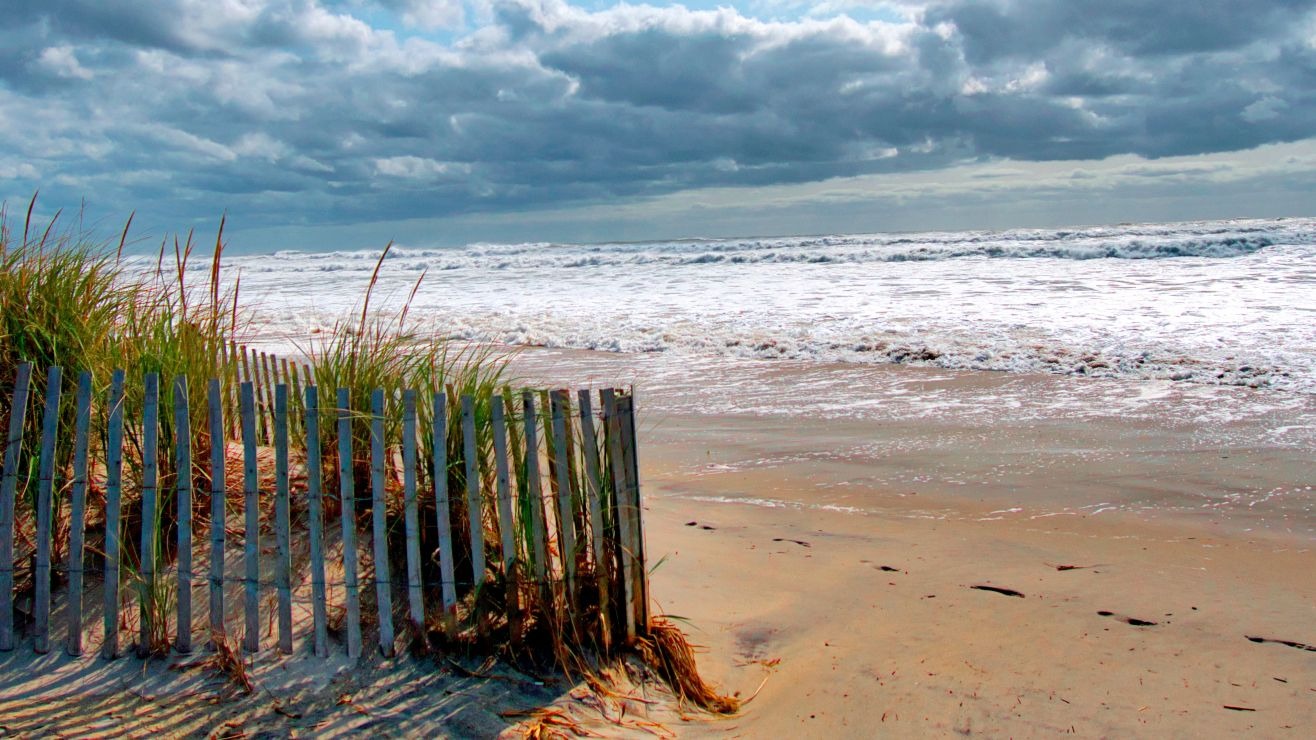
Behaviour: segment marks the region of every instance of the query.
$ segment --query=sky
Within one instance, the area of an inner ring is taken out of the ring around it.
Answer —
[[[134,212],[133,235],[145,243],[171,232],[212,230],[225,214],[230,245],[244,251],[449,245],[483,241],[614,241],[686,237],[986,228],[1316,214],[1316,0],[861,0],[620,3],[586,0],[6,0],[0,35],[0,194],[12,217],[39,190],[38,215],[82,208],[86,222],[112,232]]]

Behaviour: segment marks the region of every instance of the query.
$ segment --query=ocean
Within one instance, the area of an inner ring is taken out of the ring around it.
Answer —
[[[854,480],[823,481],[800,505],[877,510],[887,494],[854,495],[855,484],[886,492],[908,488],[988,502],[1009,517],[1085,515],[1109,511],[1179,515],[1310,538],[1316,534],[1311,450],[1316,449],[1316,218],[1292,218],[1070,228],[664,241],[596,244],[477,244],[447,249],[394,248],[383,264],[371,304],[397,311],[421,278],[407,316],[408,331],[474,343],[521,347],[514,370],[529,382],[579,386],[634,383],[649,435],[707,439],[711,451],[762,426],[779,432],[741,446],[739,458],[689,463],[677,478],[802,465],[809,480],[820,469],[854,470]],[[357,313],[380,251],[284,251],[224,258],[228,279],[241,278],[242,303],[253,310],[261,345],[278,352],[314,352],[316,337]],[[1018,492],[1052,478],[1058,483],[1046,500],[1020,501]],[[761,490],[743,490],[729,497],[763,505],[783,503]],[[1136,465],[1154,484],[1119,479],[1120,471]],[[905,469],[912,459],[943,459],[934,469]]]
[[[379,307],[400,306],[421,274],[426,273],[408,314],[412,328],[474,342],[627,352],[665,352],[691,356],[853,363],[901,363],[943,368],[1148,379],[1316,394],[1316,219],[1214,221],[1080,228],[722,239],[600,244],[477,244],[451,249],[394,248],[383,266],[374,301]],[[359,306],[379,251],[280,251],[225,260],[230,276],[240,271],[243,296],[271,330],[303,336],[330,326]]]

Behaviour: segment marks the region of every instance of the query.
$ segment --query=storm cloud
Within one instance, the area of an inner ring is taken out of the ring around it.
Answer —
[[[47,201],[87,200],[110,215],[137,209],[176,229],[225,210],[247,225],[348,224],[618,203],[709,187],[761,187],[885,173],[932,171],[970,161],[1096,160],[1121,155],[1161,158],[1235,151],[1316,137],[1316,17],[1312,3],[1289,0],[1154,2],[1143,0],[981,0],[878,4],[881,20],[854,10],[801,14],[780,3],[765,11],[620,5],[593,11],[554,0],[497,0],[465,4],[452,0],[19,0],[9,4],[0,38],[0,195],[13,201],[41,188]]]

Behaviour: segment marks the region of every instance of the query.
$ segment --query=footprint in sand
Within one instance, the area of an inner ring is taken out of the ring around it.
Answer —
[[[1096,613],[1101,616],[1114,618],[1118,620],[1137,627],[1156,626],[1160,623],[1154,621],[1146,620],[1134,617],[1120,615],[1110,611],[1105,610],[1101,610]]]

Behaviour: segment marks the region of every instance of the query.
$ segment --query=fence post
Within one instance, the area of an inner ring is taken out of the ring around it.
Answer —
[[[275,470],[276,484],[275,517],[277,560],[275,574],[278,603],[278,641],[280,652],[291,655],[293,648],[292,627],[289,476],[288,421],[288,386],[282,382],[275,386]]]
[[[50,576],[50,548],[54,468],[61,388],[61,368],[52,365],[48,370],[39,462],[39,475],[36,536],[37,540],[36,562],[34,572],[34,648],[37,653],[49,652]]]
[[[417,501],[417,420],[416,391],[408,389],[403,392],[404,522],[405,526],[409,607],[413,635],[418,641],[424,638],[424,610],[419,538],[420,534]]]
[[[604,543],[604,522],[602,514],[600,494],[602,487],[597,434],[593,415],[591,393],[588,389],[580,389],[578,393],[584,460],[586,471],[586,492],[595,583],[598,594],[603,646],[604,651],[610,650],[609,585],[607,561]]]
[[[210,525],[209,600],[209,616],[212,646],[225,635],[224,576],[226,525],[226,439],[223,412],[224,399],[221,395],[221,385],[219,379],[211,379],[208,386],[209,428],[211,452]]]
[[[150,640],[152,623],[157,615],[153,614],[151,602],[155,576],[156,558],[156,536],[158,468],[159,394],[159,377],[157,373],[146,373],[144,380],[144,397],[143,412],[141,513],[138,582],[139,635],[137,649],[138,656],[144,658],[149,655],[151,648]]]
[[[575,572],[576,568],[574,519],[572,505],[572,487],[566,425],[565,392],[555,389],[550,395],[557,501],[557,512],[560,554],[565,578],[565,606],[569,612],[574,608],[575,596]]]
[[[14,646],[13,621],[13,594],[15,501],[18,469],[30,382],[31,368],[30,363],[21,363],[17,369],[11,407],[8,432],[3,461],[3,478],[0,484],[0,651],[11,651]]]
[[[498,514],[509,625],[515,641],[519,633],[519,583],[509,471],[504,399],[496,393],[490,397],[493,440],[495,457],[497,510]]]
[[[241,418],[243,450],[245,528],[244,526],[244,606],[245,622],[243,646],[246,651],[254,653],[259,651],[260,636],[259,611],[259,490],[254,389],[252,382],[248,381],[241,384]]]
[[[81,656],[83,652],[82,638],[83,570],[85,542],[85,513],[87,486],[88,444],[91,407],[92,379],[90,372],[83,371],[79,377],[76,401],[75,420],[75,434],[68,561],[70,603],[68,613],[68,629],[66,652],[72,656]]]
[[[542,486],[539,462],[538,423],[533,391],[525,390],[522,396],[524,421],[529,504],[531,519],[532,546],[534,558],[534,575],[542,594],[548,589],[547,572],[547,549],[542,497]]]
[[[433,415],[432,422],[433,476],[436,505],[436,523],[439,541],[443,618],[446,632],[451,636],[455,630],[455,614],[456,602],[449,494],[447,474],[447,402],[445,393],[441,390],[434,392],[432,401]]]
[[[359,591],[355,523],[355,498],[353,476],[350,391],[340,387],[337,391],[338,432],[338,451],[340,471],[341,523],[345,584],[347,649],[349,658],[358,658],[361,654],[361,637]]]
[[[309,385],[305,390],[305,409],[306,459],[308,486],[308,512],[315,656],[323,658],[328,657],[326,598],[323,545],[322,474],[322,464],[319,428],[318,387]]]
[[[102,655],[108,659],[118,658],[119,648],[119,591],[120,547],[123,421],[124,409],[124,370],[118,369],[113,372],[110,393],[109,426],[107,433],[107,459],[105,533],[104,623],[105,631],[102,647]]]
[[[259,363],[256,369],[259,380],[256,387],[257,395],[257,411],[261,424],[265,431],[265,442],[273,445],[275,432],[274,427],[274,386],[276,381],[270,367],[270,356],[262,351],[259,356]]]
[[[469,395],[462,395],[461,400],[463,437],[468,518],[471,538],[471,561],[474,585],[477,589],[485,582],[485,558],[480,493],[480,477],[475,421],[475,399]]]
[[[634,410],[633,389],[631,394],[618,400],[625,476],[626,508],[622,511],[629,514],[631,539],[630,544],[633,590],[631,608],[635,613],[639,633],[647,633],[648,617],[647,579],[642,514],[637,461],[637,441]]]
[[[180,654],[189,654],[193,648],[191,638],[193,565],[192,540],[192,511],[193,501],[192,478],[192,457],[188,389],[187,377],[180,375],[174,379],[174,417],[176,464],[177,550],[177,632],[175,647]]]
[[[394,632],[392,619],[391,580],[388,560],[384,461],[385,453],[384,424],[385,402],[383,389],[374,389],[371,399],[372,416],[371,423],[371,473],[373,508],[373,539],[374,562],[373,566],[379,619],[379,638],[381,651],[387,658],[394,655]]]
[[[623,593],[621,604],[624,615],[625,633],[628,642],[634,640],[637,633],[633,606],[633,576],[630,527],[630,517],[625,508],[627,475],[621,435],[621,421],[614,389],[603,389],[601,394],[604,407],[612,485],[610,490],[611,506],[617,531],[617,546],[619,557],[619,564]]]

